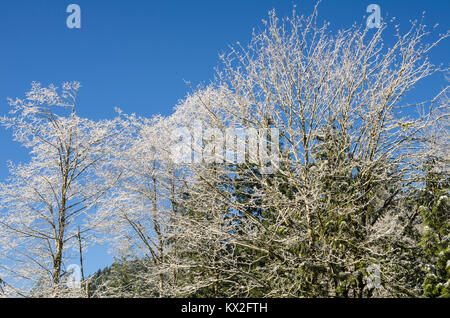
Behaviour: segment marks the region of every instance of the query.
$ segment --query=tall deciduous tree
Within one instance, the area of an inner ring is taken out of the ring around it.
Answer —
[[[295,15],[288,19],[279,20],[272,11],[263,32],[255,34],[248,47],[238,47],[222,57],[224,65],[217,73],[217,79],[210,87],[191,96],[178,110],[178,115],[203,120],[204,126],[218,129],[231,128],[263,129],[278,128],[282,142],[281,161],[271,165],[279,167],[273,175],[260,174],[248,163],[240,166],[240,175],[245,175],[245,183],[253,186],[230,187],[238,172],[225,162],[212,164],[195,162],[187,166],[193,176],[185,197],[179,201],[189,213],[179,219],[178,241],[183,243],[181,255],[191,255],[194,259],[179,259],[178,264],[192,276],[180,290],[194,292],[209,289],[213,296],[221,289],[228,295],[249,296],[263,290],[265,296],[293,297],[304,296],[328,296],[361,297],[390,295],[419,296],[421,289],[404,279],[411,269],[405,266],[410,240],[404,233],[415,213],[404,204],[421,178],[419,170],[426,157],[426,153],[417,151],[433,141],[426,133],[427,129],[436,124],[434,96],[410,106],[402,101],[418,82],[440,70],[427,60],[427,53],[448,34],[429,44],[423,42],[428,33],[423,25],[414,23],[405,35],[396,34],[396,40],[389,49],[383,43],[386,25],[375,31],[355,27],[333,34],[327,30],[327,24],[317,26],[317,12],[306,18]]]
[[[13,131],[14,139],[29,150],[30,160],[24,164],[10,164],[10,176],[6,182],[0,185],[0,231],[2,239],[1,267],[5,272],[5,281],[17,280],[20,284],[15,286],[24,293],[32,286],[40,286],[39,294],[56,295],[65,274],[65,266],[77,249],[78,236],[86,238],[94,225],[90,216],[94,206],[105,192],[111,187],[112,183],[106,183],[100,173],[107,164],[111,154],[114,150],[115,138],[118,133],[115,121],[93,121],[79,117],[76,113],[76,105],[77,93],[80,87],[79,82],[63,83],[60,93],[54,85],[45,88],[34,82],[25,99],[8,100],[13,108],[9,116],[0,117],[0,123]]]

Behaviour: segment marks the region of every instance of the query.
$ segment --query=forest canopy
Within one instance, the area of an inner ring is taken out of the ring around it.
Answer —
[[[77,107],[78,82],[67,82],[58,87],[34,83],[24,98],[10,99],[11,113],[0,117],[0,122],[30,154],[29,163],[10,163],[10,175],[0,186],[0,294],[6,297],[433,297],[449,297],[449,115],[448,85],[444,82],[440,94],[410,103],[404,102],[405,96],[413,96],[416,84],[447,69],[432,64],[427,57],[430,50],[448,37],[448,33],[428,42],[430,32],[421,23],[413,22],[410,29],[385,43],[386,23],[374,31],[358,25],[333,33],[326,23],[319,25],[316,9],[309,17],[296,14],[280,20],[273,10],[247,46],[238,44],[220,57],[221,64],[210,84],[197,88],[176,106],[172,116],[147,118],[117,110],[115,119],[95,120],[79,117]],[[85,278],[83,265],[86,248],[101,241],[112,245],[117,259],[112,266]],[[74,258],[80,260],[81,282],[74,285],[69,267]],[[225,131],[245,132],[244,137],[226,135]],[[179,145],[183,136],[192,143]],[[178,160],[183,154],[190,160]]]

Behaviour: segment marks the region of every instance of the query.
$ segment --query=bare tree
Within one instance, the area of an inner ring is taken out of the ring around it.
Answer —
[[[168,236],[169,228],[176,209],[174,202],[179,193],[180,182],[182,175],[179,169],[175,169],[170,159],[169,143],[171,126],[167,119],[156,117],[152,119],[139,118],[135,116],[129,116],[124,119],[123,126],[128,128],[121,133],[128,135],[127,141],[123,143],[120,151],[116,152],[112,161],[115,173],[111,174],[111,178],[119,180],[116,187],[107,195],[101,201],[98,217],[103,220],[98,228],[108,234],[110,240],[115,247],[118,255],[128,261],[132,261],[138,258],[143,258],[149,269],[138,278],[154,288],[149,295],[161,297],[166,296],[165,282],[170,270],[160,266],[165,263],[166,250],[170,244]],[[135,293],[127,296],[136,296]],[[171,276],[177,275],[172,272]]]
[[[2,269],[6,271],[5,281],[10,282],[20,293],[27,294],[33,288],[44,295],[56,295],[65,273],[64,267],[71,256],[71,250],[76,251],[78,238],[87,236],[88,231],[93,227],[90,216],[97,201],[113,184],[105,183],[98,173],[105,166],[113,148],[116,126],[114,121],[104,121],[96,122],[78,117],[76,113],[76,97],[80,84],[76,82],[62,84],[61,94],[53,85],[43,89],[37,82],[33,84],[25,99],[9,99],[13,109],[10,117],[5,116],[0,118],[1,125],[12,129],[15,140],[30,150],[30,162],[25,164],[10,164],[10,178],[0,186],[0,224],[2,239]]]

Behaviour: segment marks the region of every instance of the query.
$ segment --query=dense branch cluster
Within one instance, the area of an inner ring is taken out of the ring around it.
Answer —
[[[428,62],[427,52],[448,35],[428,44],[423,42],[428,33],[423,25],[414,23],[406,34],[398,34],[389,49],[383,43],[386,25],[375,31],[355,27],[336,33],[329,32],[327,23],[319,28],[316,11],[309,17],[293,16],[280,21],[272,11],[262,29],[245,48],[239,45],[221,58],[223,65],[210,85],[198,89],[179,104],[171,116],[146,118],[119,113],[114,120],[94,121],[77,117],[75,105],[79,83],[65,83],[60,90],[53,86],[45,88],[35,83],[25,99],[9,100],[13,108],[10,116],[0,117],[0,123],[13,131],[15,139],[31,150],[29,164],[11,165],[10,178],[0,186],[0,292],[7,296],[64,297],[432,297],[449,296],[449,166],[448,95],[446,87],[438,96],[408,104],[404,101],[405,96],[413,96],[416,83],[442,70]],[[77,288],[67,288],[67,267],[91,245],[100,241],[109,243],[118,259],[111,267],[83,280]],[[268,148],[279,156],[268,160],[250,160],[249,138],[218,140],[224,130],[266,131],[277,128],[280,138],[268,138]],[[174,159],[179,141],[175,137],[181,128],[193,135],[192,160],[180,162]],[[195,136],[198,124],[217,133]],[[226,154],[247,150],[242,161]],[[205,160],[212,155],[221,160]]]

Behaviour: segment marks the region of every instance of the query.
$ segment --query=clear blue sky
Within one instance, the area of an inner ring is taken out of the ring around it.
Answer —
[[[189,90],[184,81],[189,81],[193,84],[208,83],[218,62],[218,54],[237,41],[245,44],[249,39],[253,28],[261,26],[261,19],[266,18],[269,10],[275,8],[280,16],[290,15],[294,3],[299,13],[310,14],[316,0],[186,0],[180,1],[120,0],[0,0],[0,114],[6,114],[9,109],[6,97],[22,97],[32,81],[37,81],[45,85],[52,83],[59,85],[62,81],[77,80],[82,83],[78,109],[80,115],[95,119],[114,116],[114,107],[121,107],[124,112],[150,116],[159,113],[165,115],[170,114],[173,107]],[[450,0],[324,0],[320,7],[320,18],[330,22],[332,29],[346,28],[355,22],[363,24],[367,6],[372,3],[380,4],[383,17],[397,17],[397,22],[405,29],[411,19],[419,18],[426,11],[426,23],[431,26],[439,22],[438,32],[445,32],[449,27]],[[26,151],[11,140],[11,132],[0,129],[0,181],[8,175],[6,160],[20,161],[27,160]],[[107,255],[104,248],[96,247],[89,252],[87,262],[87,272],[91,273],[97,269],[111,263],[111,256]],[[72,3],[80,5],[82,12],[82,30],[71,30],[66,27],[66,7]],[[418,96],[427,92],[436,92],[445,84],[441,75],[434,77],[419,87]],[[445,41],[431,55],[431,62],[448,64],[449,41]]]

